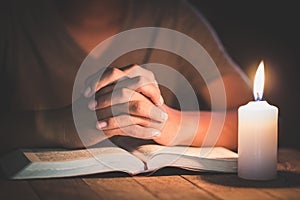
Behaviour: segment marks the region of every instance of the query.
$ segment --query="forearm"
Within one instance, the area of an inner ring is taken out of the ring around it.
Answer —
[[[155,141],[161,144],[166,145],[180,145],[203,146],[221,146],[233,149],[237,148],[237,111],[218,112],[204,111],[194,111],[192,112],[180,111],[169,108],[166,109],[169,115],[169,118],[162,132],[161,136],[156,138]]]
[[[185,118],[184,120],[186,124],[182,125],[185,127],[191,126],[191,123],[195,123],[199,125],[194,132],[194,136],[192,142],[191,141],[192,146],[221,146],[226,147],[232,149],[236,149],[237,145],[237,131],[238,127],[237,118],[237,111],[216,112],[206,111],[199,112],[185,113]],[[195,120],[195,115],[200,116],[198,123]]]

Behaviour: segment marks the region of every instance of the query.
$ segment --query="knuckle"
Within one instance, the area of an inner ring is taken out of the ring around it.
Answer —
[[[114,118],[110,118],[106,120],[107,124],[107,127],[113,128],[116,127],[115,123],[116,125]]]
[[[137,64],[133,64],[131,68],[134,69],[139,69],[141,67]]]
[[[134,71],[138,74],[142,73],[141,72],[141,67],[139,65],[135,64],[131,67],[132,71]]]
[[[153,72],[148,70],[147,71],[147,75],[151,80],[155,80],[155,76]]]
[[[117,128],[121,128],[123,126],[128,124],[128,116],[126,115],[118,115],[120,116],[115,116],[114,119],[114,126]]]
[[[141,110],[143,105],[141,104],[144,104],[140,101],[134,101],[130,102],[130,111],[135,113],[139,113]]]
[[[128,89],[126,88],[120,88],[119,93],[119,97],[123,100],[129,100],[130,96],[130,93]]]
[[[138,76],[137,79],[137,85],[141,87],[146,85],[147,83],[147,82],[146,78],[142,76]]]
[[[110,72],[110,76],[114,77],[118,75],[119,73],[119,69],[114,67],[115,68],[111,68]]]

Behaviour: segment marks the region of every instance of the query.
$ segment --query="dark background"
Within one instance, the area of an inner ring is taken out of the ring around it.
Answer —
[[[271,104],[276,105],[279,109],[279,147],[295,147],[300,148],[300,133],[299,129],[300,123],[298,119],[300,98],[300,79],[298,72],[300,53],[300,39],[299,22],[300,16],[299,7],[296,5],[297,1],[263,1],[253,0],[249,1],[227,0],[190,0],[202,13],[207,19],[216,32],[228,53],[231,57],[246,73],[252,82],[260,60],[264,60],[265,64],[265,83],[264,98]]]

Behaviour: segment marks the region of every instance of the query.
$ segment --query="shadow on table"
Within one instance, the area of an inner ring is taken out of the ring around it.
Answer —
[[[209,183],[226,186],[232,187],[255,188],[286,188],[300,186],[300,174],[295,172],[283,171],[278,171],[278,175],[276,179],[268,181],[259,181],[245,180],[240,178],[235,174],[229,173],[229,174],[210,172],[202,172],[190,171],[182,169],[174,168],[170,167],[166,167],[151,173],[143,173],[134,176],[166,176],[189,175],[198,176],[200,179]],[[114,172],[110,173],[100,174],[85,176],[85,178],[104,178],[127,177],[132,177],[128,174],[123,172]]]
[[[191,171],[173,167],[165,167],[153,172],[143,173],[141,173],[133,176],[160,176],[185,175],[200,175],[201,173],[202,172]],[[115,172],[108,172],[95,174],[87,175],[77,176],[77,178],[114,178],[127,177],[131,177],[134,175],[131,175],[125,172],[119,172],[113,171]],[[1,171],[0,169],[0,180],[8,180]],[[57,178],[53,178],[56,179],[61,179],[74,178],[72,177],[61,177]],[[45,178],[48,179],[50,178]]]
[[[276,179],[268,181],[257,181],[245,180],[240,178],[234,173],[225,173],[207,172],[191,171],[178,168],[166,167],[153,172],[151,172],[138,174],[134,176],[138,176],[150,177],[157,176],[171,176],[186,175],[190,175],[195,176],[204,181],[208,183],[226,186],[232,187],[251,188],[286,188],[300,186],[300,174],[295,172],[283,171],[278,171],[278,175]],[[129,174],[124,172],[108,172],[104,173],[82,176],[78,176],[77,178],[110,178],[129,177],[133,177]],[[0,172],[0,180],[8,180],[3,176]],[[68,179],[68,176],[63,178],[57,178],[60,179]]]
[[[136,176],[156,176],[160,176],[185,175],[198,175],[202,174],[201,172],[191,171],[173,167],[164,167],[166,168],[162,168],[156,171],[144,173],[141,173],[133,176]],[[124,172],[106,172],[108,173],[104,173],[89,175],[83,177],[86,178],[111,178],[128,177],[132,177],[132,175],[129,174]]]
[[[300,186],[300,174],[295,172],[283,171],[278,171],[278,174],[276,179],[267,181],[261,181],[247,180],[239,178],[237,174],[217,175],[219,174],[207,175],[203,175],[202,174],[201,179],[207,182],[220,185],[233,187],[260,188],[287,188],[291,187]]]

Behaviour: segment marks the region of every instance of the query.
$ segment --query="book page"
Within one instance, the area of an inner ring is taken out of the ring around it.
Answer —
[[[228,149],[221,147],[199,147],[177,146],[164,146],[156,144],[150,141],[146,142],[141,140],[128,138],[120,138],[116,143],[129,151],[134,155],[142,160],[146,163],[148,170],[153,170],[168,166],[178,167],[193,170],[219,171],[220,172],[236,172],[237,168],[237,160],[238,154]]]
[[[199,147],[177,146],[168,146],[168,147],[155,144],[148,144],[140,146],[134,151],[137,151],[143,154],[149,159],[150,158],[157,155],[162,154],[169,154],[182,155],[195,157],[199,158],[214,159],[220,159],[237,158],[237,154],[234,152],[222,147]]]
[[[113,142],[117,145],[123,148],[145,161],[156,155],[163,154],[168,154],[183,155],[196,157],[200,158],[215,159],[220,159],[237,158],[238,154],[226,148],[220,147],[200,147],[178,146],[166,146],[160,145],[150,140],[148,141],[134,138],[126,137],[117,137]]]
[[[48,178],[61,177],[66,177],[99,173],[118,171],[126,172],[132,174],[143,172],[145,168],[145,164],[139,159],[125,150],[110,144],[113,144],[104,142],[89,149],[68,150],[66,149],[27,149],[15,151],[0,159],[0,167],[5,174],[10,178],[15,179]]]
[[[137,157],[146,163],[148,159],[147,158],[152,155],[149,155],[153,152],[149,149],[149,151],[140,151],[141,146],[150,144],[154,144],[155,145],[154,141],[150,140],[146,140],[134,138],[123,136],[118,136],[113,138],[112,137],[112,142],[118,146],[124,149]]]
[[[166,147],[153,144],[141,145],[134,154],[138,157],[144,159],[147,164],[148,170],[153,170],[168,166],[178,167],[190,170],[206,171],[227,172],[233,173],[237,171],[237,159],[238,155],[234,152],[222,147],[184,147],[184,146]]]
[[[129,153],[120,148],[112,147],[93,147],[95,148],[85,149],[72,150],[60,149],[24,149],[22,150],[27,158],[31,161],[34,162],[58,162],[75,160],[86,159],[90,159],[94,157],[103,156],[112,156],[118,154],[127,154]]]

